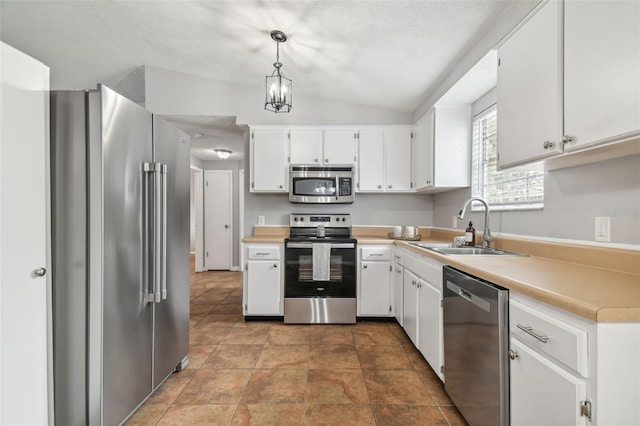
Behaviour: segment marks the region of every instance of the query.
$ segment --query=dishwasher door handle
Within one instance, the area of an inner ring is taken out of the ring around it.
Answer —
[[[450,281],[446,281],[447,288],[454,292],[457,295],[461,297],[465,300],[471,303],[486,312],[491,312],[491,306],[489,302],[483,298],[472,293],[464,289]]]

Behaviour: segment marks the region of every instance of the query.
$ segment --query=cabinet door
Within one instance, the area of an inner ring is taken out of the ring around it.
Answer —
[[[512,351],[516,352],[518,356],[510,362],[510,395],[511,425],[546,425],[550,426],[587,425],[587,417],[580,417],[580,402],[586,399],[586,385],[584,381],[574,376],[515,338],[510,338],[510,346]]]
[[[403,300],[403,326],[404,330],[416,347],[418,347],[417,332],[418,323],[417,322],[417,311],[418,307],[417,290],[417,285],[419,281],[418,277],[406,268],[404,271]]]
[[[432,109],[428,114],[423,117],[413,129],[413,136],[412,140],[413,146],[413,183],[416,190],[427,188],[433,186],[433,157],[434,151],[433,147],[434,139],[434,112]]]
[[[403,327],[403,269],[401,265],[395,265],[394,270],[394,309],[395,317],[398,323]]]
[[[441,291],[423,280],[420,279],[418,293],[419,305],[418,320],[418,335],[419,349],[422,354],[435,372],[440,376],[442,363],[441,355],[442,351],[442,331],[443,323],[441,302],[442,296]]]
[[[362,261],[360,273],[360,293],[358,298],[359,310],[359,315],[384,316],[388,316],[392,314],[391,293],[391,264],[387,261]]]
[[[358,172],[359,176],[358,191],[384,191],[384,141],[382,129],[367,129],[359,131],[358,164]]]
[[[280,307],[282,298],[280,280],[280,260],[263,261],[249,260],[247,263],[247,278],[245,291],[247,292],[245,311],[245,315],[281,315]]]
[[[599,1],[587,2],[565,1],[564,12],[565,25],[564,40],[564,86],[565,90],[564,119],[565,134],[569,135],[574,139],[565,145],[567,150],[578,148],[608,138],[640,130],[640,3],[636,1],[603,2]]]
[[[355,136],[358,132],[353,129],[330,129],[324,131],[324,165],[331,165],[355,164],[356,158],[356,151]]]
[[[385,163],[385,172],[386,176],[385,187],[386,191],[411,191],[411,129],[407,128],[390,128],[384,129]]]
[[[322,140],[323,138],[322,129],[292,129],[289,131],[290,147],[290,164],[320,164],[322,161]]]
[[[285,192],[288,190],[287,185],[287,131],[284,129],[252,129],[251,150],[252,171],[251,182],[251,192]]]
[[[497,92],[498,126],[498,167],[507,167],[536,161],[562,152],[562,115],[561,18],[560,9],[563,3],[554,1],[545,4],[509,39],[499,48],[498,55],[499,59]]]

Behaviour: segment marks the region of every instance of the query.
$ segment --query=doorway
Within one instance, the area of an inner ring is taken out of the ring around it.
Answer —
[[[204,270],[231,270],[233,245],[233,212],[232,189],[232,170],[205,170],[204,175]]]
[[[204,228],[203,217],[203,170],[192,165],[191,168],[191,194],[190,227],[190,251],[194,257],[194,268],[195,272],[200,272],[204,271],[203,254],[204,256],[204,236],[203,232]]]

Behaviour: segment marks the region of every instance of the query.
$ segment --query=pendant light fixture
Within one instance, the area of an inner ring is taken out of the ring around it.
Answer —
[[[266,76],[266,86],[265,109],[278,113],[288,112],[291,110],[292,88],[292,81],[284,76],[280,70],[283,64],[279,62],[279,44],[286,42],[287,38],[286,34],[278,30],[274,30],[270,33],[272,38],[277,44],[276,62],[273,64],[275,69],[270,76]]]

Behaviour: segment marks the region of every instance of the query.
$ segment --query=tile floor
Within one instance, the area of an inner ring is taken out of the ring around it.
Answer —
[[[191,274],[191,319],[189,365],[185,370],[171,376],[128,421],[127,425],[442,425],[462,425],[466,424],[444,391],[442,384],[396,322],[359,322],[354,325],[285,325],[280,322],[244,322],[241,312],[242,286],[242,273],[225,271]]]

